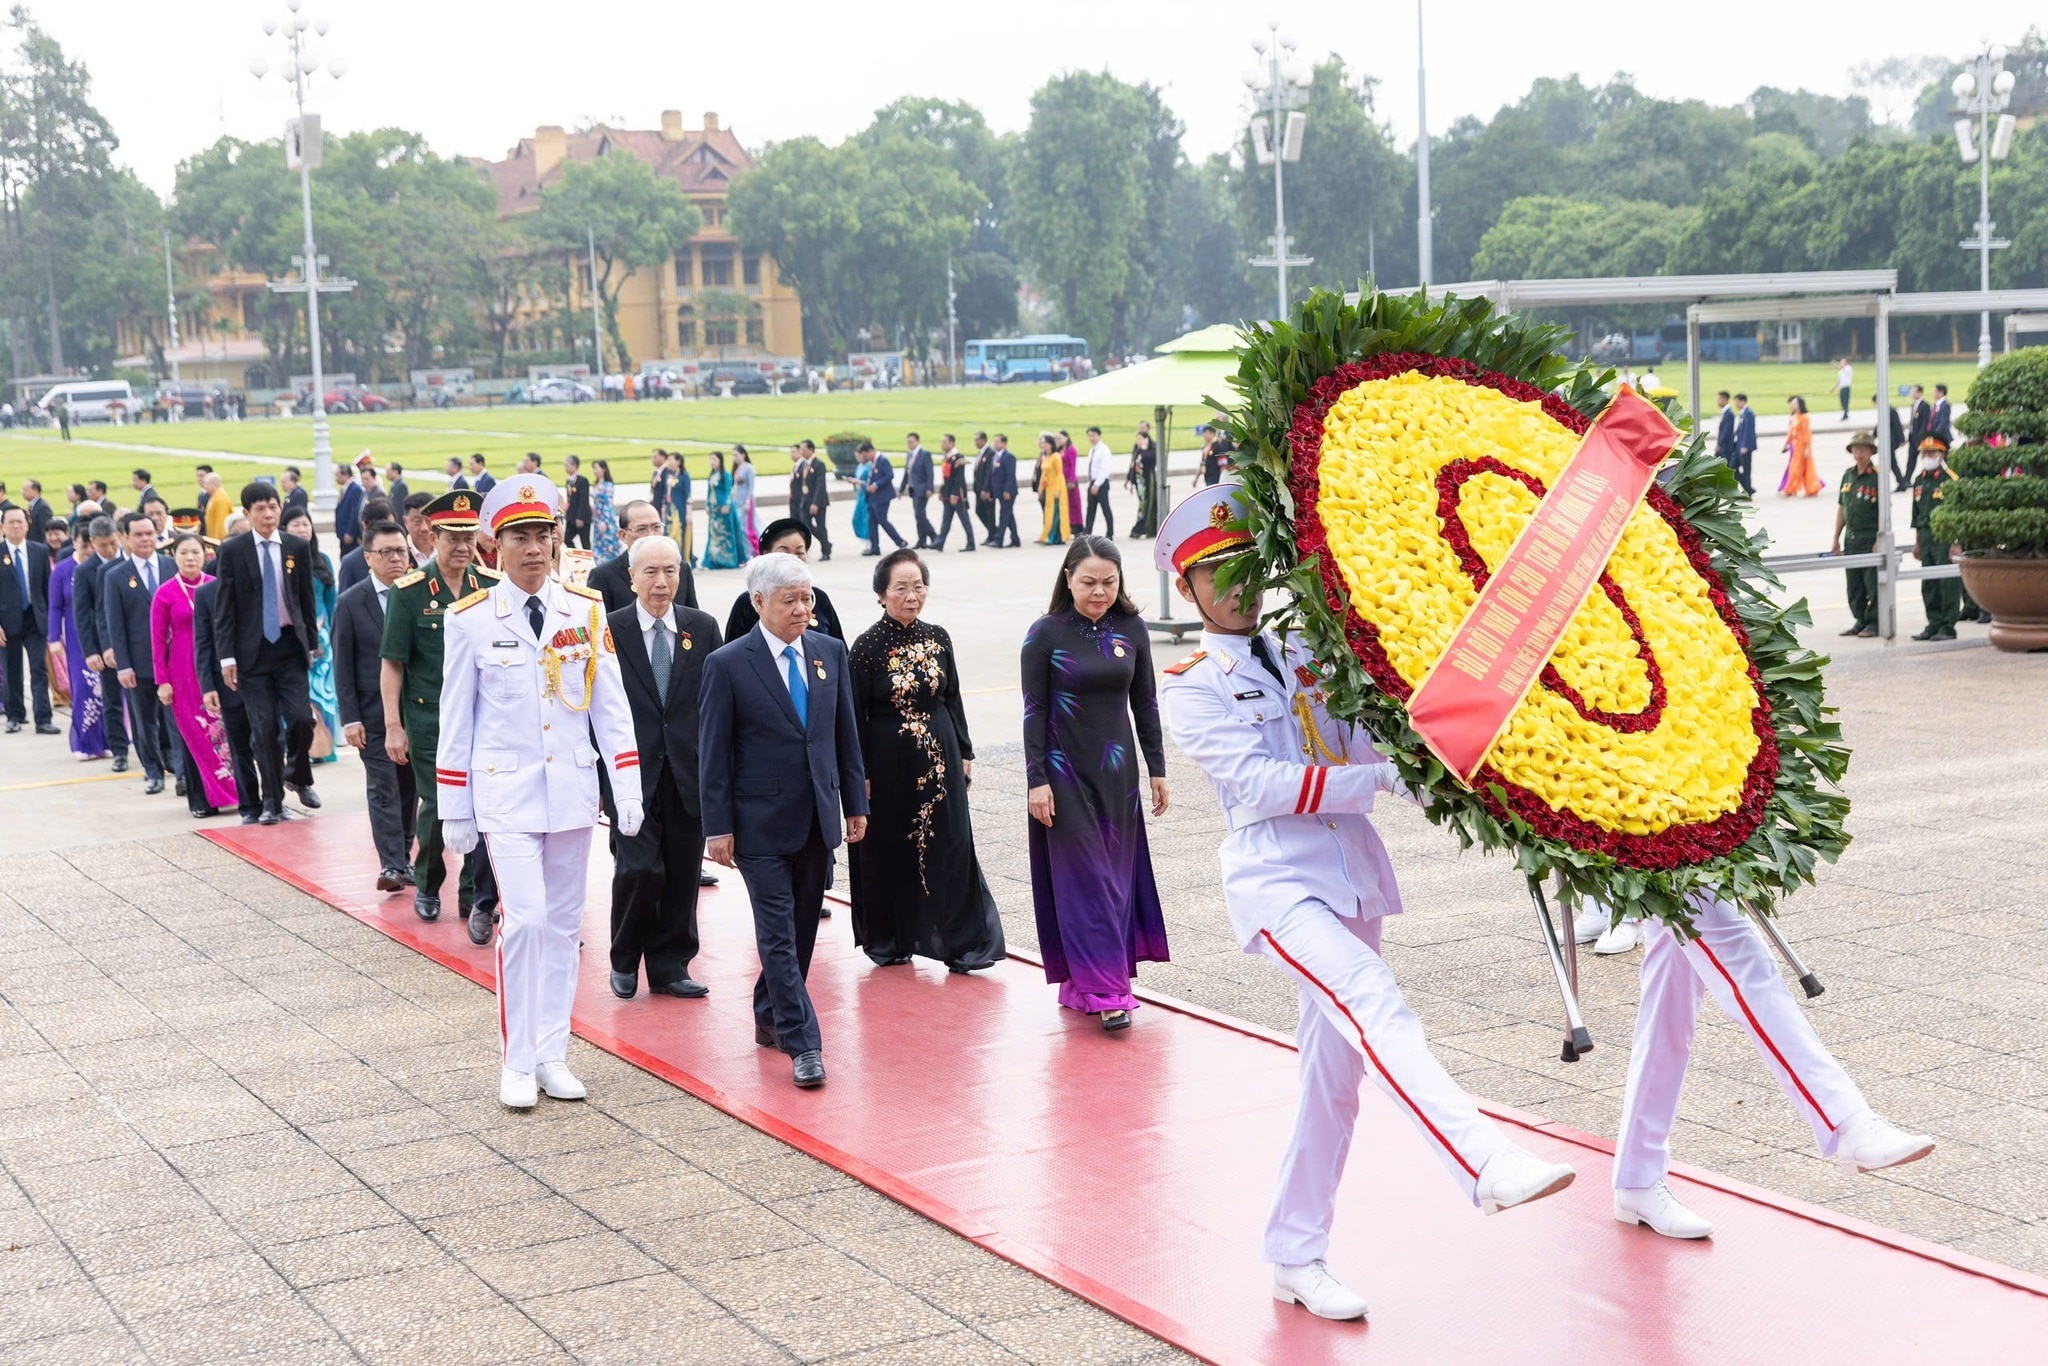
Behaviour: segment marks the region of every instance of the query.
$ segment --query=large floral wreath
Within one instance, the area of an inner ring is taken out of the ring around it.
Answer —
[[[1406,706],[1608,398],[1601,375],[1558,354],[1566,332],[1497,315],[1487,300],[1429,302],[1364,290],[1357,304],[1318,290],[1284,323],[1249,336],[1232,382],[1242,399],[1231,419],[1254,528],[1255,552],[1228,574],[1290,591],[1287,609],[1323,664],[1331,713],[1363,724],[1424,799],[1426,813],[1469,845],[1510,850],[1532,883],[1555,872],[1575,898],[1594,896],[1685,926],[1687,895],[1704,890],[1766,910],[1846,846],[1845,748],[1823,697],[1822,658],[1800,647],[1792,628],[1809,622],[1804,602],[1778,607],[1764,593],[1779,584],[1760,560],[1763,538],[1744,529],[1735,477],[1696,435],[1679,446],[1627,522],[1603,575],[1467,787],[1429,750],[1410,724]]]

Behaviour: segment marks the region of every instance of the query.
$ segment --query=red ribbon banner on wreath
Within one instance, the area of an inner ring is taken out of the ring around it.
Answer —
[[[1628,520],[1680,435],[1660,410],[1625,385],[1598,418],[1484,587],[1445,651],[1407,703],[1411,725],[1431,751],[1468,787],[1513,713],[1541,673],[1617,547]]]

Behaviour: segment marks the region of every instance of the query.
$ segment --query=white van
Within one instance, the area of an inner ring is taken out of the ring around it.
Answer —
[[[68,407],[73,422],[110,420],[109,405],[118,401],[128,416],[133,417],[138,411],[131,385],[126,380],[84,381],[65,382],[51,387],[38,401],[37,405],[45,414],[53,414],[55,401],[61,398]]]

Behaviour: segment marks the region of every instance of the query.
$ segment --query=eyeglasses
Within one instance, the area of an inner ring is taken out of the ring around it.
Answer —
[[[398,557],[406,554],[408,548],[403,545],[369,549],[366,553],[373,555],[391,557]]]

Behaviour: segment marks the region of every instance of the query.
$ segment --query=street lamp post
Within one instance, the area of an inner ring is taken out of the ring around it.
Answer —
[[[1980,290],[1989,292],[1991,251],[2009,246],[2009,240],[1994,238],[1989,205],[1989,167],[1992,160],[2003,160],[2009,153],[2015,119],[2004,112],[2015,84],[2014,74],[2002,68],[2006,53],[2003,45],[1989,44],[1973,59],[1973,69],[1958,74],[1951,88],[1963,116],[1954,123],[1957,142],[1965,165],[1977,163],[1980,174],[1980,209],[1974,237],[1959,244],[1962,248],[1980,253]],[[1981,312],[1978,358],[1980,369],[1988,365],[1992,357],[1991,312]],[[1995,134],[1991,122],[1993,114],[1999,115]]]
[[[1284,164],[1299,161],[1307,115],[1291,107],[1299,101],[1300,74],[1293,58],[1297,45],[1293,36],[1281,32],[1277,18],[1269,23],[1269,35],[1252,39],[1252,48],[1265,62],[1264,68],[1249,68],[1244,75],[1244,84],[1255,96],[1266,95],[1270,110],[1253,118],[1250,129],[1255,163],[1274,167],[1275,229],[1272,254],[1250,258],[1251,266],[1276,269],[1277,318],[1286,318],[1289,304],[1287,273],[1289,266],[1308,267],[1314,258],[1292,255],[1292,244],[1286,230],[1284,206]]]
[[[1423,0],[1417,0],[1418,120],[1417,164],[1418,216],[1418,263],[1419,283],[1426,286],[1432,282],[1433,263],[1432,220],[1429,169],[1429,138],[1426,97],[1426,65],[1424,59],[1423,28]]]
[[[327,20],[310,20],[302,10],[303,0],[285,0],[288,15],[282,22],[266,18],[261,25],[267,38],[284,31],[287,54],[277,73],[291,83],[295,113],[286,130],[287,165],[300,173],[304,254],[294,261],[300,266],[300,281],[272,281],[269,288],[278,293],[304,293],[306,301],[313,387],[313,448],[316,481],[311,492],[314,507],[330,513],[337,498],[333,475],[334,462],[325,404],[324,374],[318,298],[322,292],[345,292],[354,288],[353,280],[320,281],[320,267],[324,263],[315,246],[309,175],[321,160],[322,144],[318,116],[306,115],[306,88],[322,63],[312,49],[312,36],[324,37],[328,29]],[[325,65],[330,77],[338,80],[347,70],[344,58],[330,54]],[[250,73],[260,80],[271,69],[267,59],[259,55],[249,62]]]

